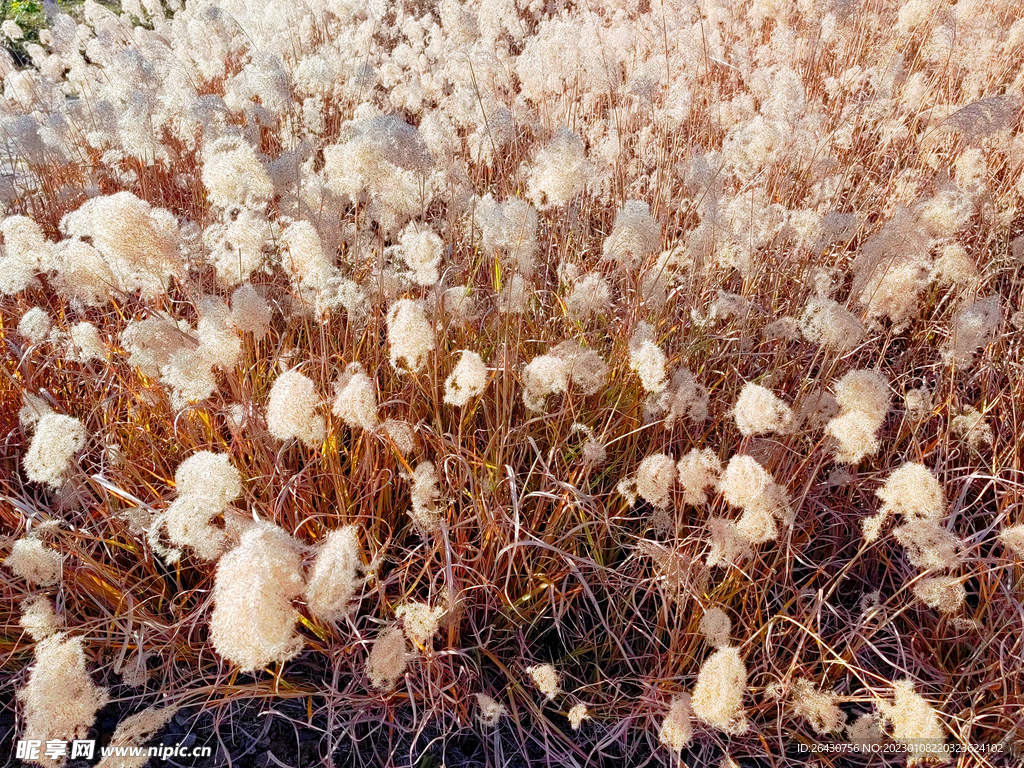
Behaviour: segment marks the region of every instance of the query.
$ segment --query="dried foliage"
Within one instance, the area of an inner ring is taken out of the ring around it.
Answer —
[[[965,764],[995,766],[1023,755],[1024,457],[1020,448],[1024,312],[1024,8],[1019,0],[582,2],[525,0],[194,2],[144,0],[117,12],[88,1],[77,20],[57,10],[35,43],[12,21],[0,29],[24,57],[0,56],[0,125],[6,146],[0,189],[0,428],[1,690],[24,736],[86,734],[107,701],[123,716],[117,742],[143,743],[175,708],[199,705],[220,713],[243,699],[301,699],[323,735],[322,759],[350,765],[795,765],[819,739],[910,747],[910,762],[936,761],[942,748],[998,743],[1002,754],[964,754]],[[821,765],[867,764],[871,755],[817,754]]]

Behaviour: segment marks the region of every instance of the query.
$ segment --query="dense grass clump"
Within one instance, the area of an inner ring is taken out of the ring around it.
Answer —
[[[1,686],[19,737],[143,744],[199,706],[218,724],[253,700],[317,737],[308,753],[330,765],[803,765],[810,744],[848,745],[813,755],[821,765],[868,765],[878,748],[908,764],[1006,765],[1024,756],[1024,526],[1021,427],[1024,236],[1024,4],[1019,0],[602,2],[132,0],[113,10],[88,0],[71,15],[58,6],[30,37],[9,16],[0,30],[24,55],[0,54],[0,127],[6,150],[0,190],[0,429]]]

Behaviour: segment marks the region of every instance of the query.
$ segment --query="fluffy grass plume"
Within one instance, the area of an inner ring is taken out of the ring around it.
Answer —
[[[83,424],[76,418],[60,414],[51,413],[43,416],[36,425],[31,444],[24,456],[24,470],[29,480],[56,489],[64,485],[72,468],[76,455],[84,448],[87,438],[87,433]]]
[[[286,440],[296,438],[309,448],[323,440],[326,428],[323,416],[318,413],[321,401],[312,380],[298,371],[292,370],[281,374],[275,381],[266,408],[267,427],[272,435],[279,440]]]
[[[330,532],[320,544],[306,583],[304,595],[307,604],[314,615],[329,621],[336,621],[347,615],[352,607],[351,603],[360,585],[360,573],[363,567],[357,526],[349,525]]]
[[[401,629],[393,627],[381,632],[374,641],[367,660],[365,669],[367,677],[374,688],[384,690],[392,689],[400,677],[405,673],[408,657],[405,637]]]
[[[293,541],[283,530],[268,523],[255,523],[242,534],[239,545],[223,556],[218,563],[213,593],[214,609],[210,617],[210,635],[214,647],[219,654],[243,671],[254,671],[275,662],[282,663],[298,654],[303,646],[303,639],[294,628],[300,616],[291,602],[303,593],[304,581],[300,558]]]
[[[715,651],[701,666],[692,694],[691,702],[695,716],[706,724],[730,734],[742,734],[750,727],[743,705],[743,699],[746,692],[747,669],[736,647],[722,647]]]
[[[673,698],[668,712],[664,718],[658,736],[660,742],[674,752],[679,753],[689,744],[693,736],[692,713],[689,694],[680,694]]]
[[[9,553],[2,563],[15,575],[24,579],[29,583],[45,587],[57,584],[60,579],[62,559],[59,552],[48,547],[38,537],[23,537],[14,542]]]
[[[51,740],[69,741],[86,738],[98,712],[109,700],[107,690],[96,685],[87,671],[84,638],[59,632],[40,640],[35,644],[35,659],[26,684],[18,690],[17,696],[23,708],[25,738],[38,739],[44,742]],[[38,764],[45,766],[60,766],[65,761],[42,754]]]
[[[793,414],[791,409],[771,391],[757,384],[746,383],[741,391],[733,411],[737,427],[742,435],[750,436],[787,430],[793,422]]]
[[[881,715],[892,725],[892,739],[905,745],[909,756],[908,763],[912,765],[927,762],[947,763],[951,761],[951,756],[941,748],[946,739],[945,732],[936,711],[915,689],[912,679],[905,678],[893,683],[892,690],[892,702],[884,701],[879,704]]]
[[[526,670],[536,688],[545,696],[548,701],[552,701],[555,697],[561,693],[560,681],[560,677],[554,665],[549,664],[534,665],[527,667]]]

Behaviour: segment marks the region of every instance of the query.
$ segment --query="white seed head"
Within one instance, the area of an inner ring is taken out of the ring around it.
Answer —
[[[943,356],[947,363],[965,366],[971,363],[977,351],[988,344],[994,339],[1003,319],[1003,313],[1000,296],[997,294],[979,299],[960,308],[954,316],[951,338],[943,350]]]
[[[165,293],[172,277],[181,278],[184,272],[184,262],[179,251],[180,235],[177,219],[171,211],[154,207],[129,192],[125,191],[91,198],[61,220],[60,227],[68,236],[80,241],[88,238],[109,269],[108,274],[113,283],[110,288],[127,293],[141,289],[143,299],[151,300]],[[89,292],[96,300],[109,287],[92,278]],[[105,277],[92,270],[93,278]],[[68,262],[77,260],[68,252]],[[84,253],[79,249],[74,256]]]
[[[740,507],[746,513],[758,514],[762,513],[774,516],[788,525],[791,512],[789,499],[784,489],[776,483],[770,473],[761,466],[752,456],[738,455],[731,458],[722,475],[720,482],[720,488],[726,501],[734,506]]]
[[[925,419],[932,411],[934,406],[932,392],[925,386],[921,386],[907,391],[904,396],[904,401],[907,415],[910,420],[914,422],[919,422]]]
[[[275,382],[270,394],[266,411],[268,431],[278,440],[299,439],[307,448],[317,448],[323,440],[326,433],[326,424],[323,416],[317,413],[321,400],[316,391],[313,381],[296,370],[291,370],[280,375]]]
[[[62,559],[59,552],[49,548],[37,537],[31,536],[21,538],[15,541],[9,555],[4,559],[4,564],[11,572],[32,584],[43,586],[51,586],[60,582]]]
[[[486,728],[491,728],[497,725],[501,718],[508,713],[506,707],[487,695],[477,692],[476,697],[479,710],[478,717],[482,725]]]
[[[883,485],[876,493],[883,502],[883,509],[890,514],[901,514],[907,521],[918,518],[937,520],[943,516],[945,509],[945,501],[942,488],[934,474],[923,463],[907,462],[891,473]]]
[[[44,596],[38,595],[24,599],[21,604],[21,614],[19,618],[19,625],[37,642],[53,635],[61,629],[61,622],[54,610],[54,606],[51,600]]]
[[[659,732],[659,742],[668,747],[672,752],[678,753],[690,743],[693,734],[691,698],[689,694],[679,694],[673,698],[669,710],[664,719]]]
[[[424,364],[427,356],[435,347],[435,333],[423,310],[421,303],[408,299],[403,299],[394,303],[388,311],[386,319],[388,338],[390,345],[389,359],[396,370],[400,370],[400,361],[406,369],[414,372],[420,370]]]
[[[839,697],[831,691],[819,690],[812,681],[804,678],[798,678],[794,683],[791,693],[790,702],[794,715],[807,719],[816,733],[823,735],[841,730],[846,725],[846,716],[838,706],[837,702]]]
[[[1012,526],[1008,526],[1003,529],[999,535],[999,539],[1008,551],[1008,554],[1024,559],[1024,523]]]
[[[566,306],[570,314],[584,320],[604,314],[611,308],[611,289],[606,279],[599,273],[590,273],[577,281],[573,287],[572,291],[565,301]]]
[[[722,469],[721,462],[716,454],[710,449],[702,450],[695,448],[680,459],[676,466],[679,482],[683,489],[685,503],[695,506],[705,503],[707,499],[706,493],[707,489],[717,487]]]
[[[240,331],[244,333],[252,333],[257,339],[263,337],[267,332],[272,316],[272,311],[266,301],[250,283],[242,283],[233,293],[231,299],[231,323]]]
[[[963,582],[963,578],[958,576],[932,576],[919,579],[914,585],[913,592],[922,602],[944,614],[954,614],[961,608],[966,599],[966,592]]]
[[[836,383],[836,400],[840,410],[839,415],[831,419],[826,426],[826,433],[835,440],[835,461],[847,464],[854,464],[877,452],[879,445],[876,435],[884,420],[890,404],[890,394],[888,383],[876,370],[854,370],[845,375]]]
[[[545,695],[548,701],[552,701],[561,691],[560,686],[560,679],[555,667],[551,664],[544,664],[527,667],[526,672],[529,674],[538,690]]]
[[[840,463],[853,465],[857,463],[867,456],[875,454],[880,446],[876,436],[878,422],[862,411],[850,411],[831,419],[826,426],[826,433],[835,439],[835,460]]]
[[[656,394],[662,392],[667,384],[667,376],[666,369],[667,359],[664,352],[652,340],[645,340],[630,348],[630,367],[640,378],[644,391]]]
[[[87,671],[83,638],[57,633],[35,644],[35,664],[31,667],[27,685],[16,693],[23,708],[22,713],[25,723],[22,738],[39,740],[45,743],[52,740],[71,741],[85,738],[94,723],[97,713],[109,700],[107,690],[95,685]],[[49,766],[60,766],[63,761],[46,758],[39,763]]]
[[[416,444],[415,439],[415,428],[407,422],[394,419],[387,419],[382,426],[384,432],[391,440],[402,455],[409,455],[414,449]]]
[[[909,756],[909,763],[916,763],[930,756],[948,760],[948,754],[941,751],[941,745],[945,743],[945,733],[936,711],[924,698],[917,693],[912,680],[908,678],[893,683],[893,703],[880,702],[879,709],[882,716],[892,724],[892,739],[906,746]]]
[[[402,256],[411,273],[412,280],[419,285],[428,286],[436,284],[439,279],[439,270],[442,258],[443,242],[440,237],[428,229],[423,228],[415,224],[410,224],[403,231],[400,237],[399,245]]]
[[[24,458],[23,463],[26,474],[31,481],[45,484],[52,489],[60,488],[65,482],[74,462],[76,454],[84,448],[88,436],[83,424],[75,418],[60,414],[49,414],[42,417],[37,424],[30,447]]]
[[[32,344],[38,344],[46,340],[52,326],[51,318],[45,310],[39,307],[34,307],[25,312],[18,324],[18,332]]]
[[[880,422],[888,411],[891,397],[888,382],[877,371],[867,369],[850,371],[836,383],[836,400],[842,412],[858,411],[869,415]]]
[[[6,19],[0,26],[0,32],[3,36],[12,41],[20,40],[24,35],[23,31],[14,19]]]
[[[894,529],[894,537],[905,548],[908,561],[913,565],[921,569],[945,570],[957,567],[962,561],[963,542],[953,533],[940,525],[938,521],[920,518],[911,520]]]
[[[745,436],[788,431],[793,423],[794,417],[791,408],[769,390],[759,385],[749,382],[744,385],[734,407],[733,414],[740,432]]]
[[[95,325],[84,321],[76,324],[71,328],[70,335],[71,341],[78,350],[76,356],[77,360],[84,363],[94,360],[106,361],[106,345]]]
[[[360,584],[360,576],[363,566],[360,555],[361,548],[358,537],[358,528],[354,525],[348,525],[330,532],[320,544],[306,586],[304,596],[311,613],[326,621],[338,621],[351,611],[353,599]]]
[[[671,488],[677,473],[675,463],[671,457],[665,454],[654,454],[644,458],[637,469],[635,482],[638,495],[655,507],[661,509],[666,509],[669,505]]]
[[[380,690],[389,690],[393,688],[400,677],[405,673],[408,657],[405,637],[401,629],[393,627],[380,633],[372,646],[366,665],[366,674],[372,686]]]
[[[720,607],[714,606],[705,611],[699,626],[701,632],[711,645],[720,648],[728,646],[732,625],[728,614]]]
[[[581,703],[577,703],[570,708],[567,714],[567,717],[573,730],[578,730],[584,720],[590,719],[590,714],[585,704]]]
[[[967,407],[949,423],[951,430],[972,448],[979,449],[986,445],[991,445],[994,440],[994,431],[984,418],[983,414],[973,407]]]
[[[661,237],[660,226],[651,213],[647,203],[637,200],[627,200],[617,214],[614,227],[611,234],[604,242],[603,253],[605,259],[613,260],[622,266],[635,266],[638,262],[661,249]]]
[[[736,648],[724,647],[715,651],[701,666],[692,696],[692,706],[695,714],[702,721],[729,734],[742,734],[750,727],[741,702],[746,690],[747,669]]]
[[[711,547],[706,558],[706,564],[710,567],[736,564],[751,553],[750,542],[738,531],[736,522],[726,518],[717,517],[709,519],[707,524]]]
[[[217,559],[223,553],[227,540],[224,530],[213,524],[213,520],[224,512],[229,504],[239,498],[242,492],[241,478],[237,469],[230,464],[230,456],[201,450],[182,461],[175,473],[175,483],[178,494],[174,502],[158,516],[150,530],[150,544],[169,564],[180,560],[181,550],[164,548],[159,541],[160,530],[165,530],[169,541],[177,547],[188,547],[200,560],[209,561]]]
[[[865,334],[865,329],[856,316],[838,302],[822,296],[814,296],[809,299],[799,320],[800,331],[807,340],[844,352],[850,351],[859,345]]]
[[[332,413],[350,427],[371,430],[377,426],[377,398],[376,385],[359,363],[351,363],[346,368],[345,372],[335,385],[337,394],[332,409]]]
[[[564,206],[586,186],[588,166],[584,144],[578,136],[564,127],[559,129],[553,139],[536,154],[527,180],[528,198],[541,210]]]
[[[302,220],[291,223],[283,230],[282,239],[287,251],[282,256],[282,264],[294,283],[309,290],[321,291],[327,288],[334,273],[333,265],[325,255],[320,235],[310,222]]]
[[[19,423],[26,434],[32,433],[39,422],[44,416],[54,413],[46,399],[41,396],[33,394],[27,390],[22,393],[23,405],[18,414]]]
[[[243,672],[253,672],[275,662],[282,664],[297,655],[303,647],[303,640],[294,627],[300,617],[292,602],[302,594],[304,588],[301,561],[294,541],[285,531],[270,523],[257,523],[242,532],[239,545],[223,556],[217,566],[213,591],[214,608],[210,620],[210,637],[216,651]]]
[[[233,138],[228,138],[213,145],[203,159],[202,180],[212,203],[223,208],[234,206],[244,208],[264,205],[273,193],[273,185],[266,169],[260,161],[251,145]]]
[[[444,402],[457,407],[465,406],[471,399],[482,394],[487,384],[487,369],[481,357],[475,352],[468,350],[461,350],[459,361],[445,382],[445,389]]]
[[[440,529],[441,515],[438,505],[439,495],[437,474],[433,462],[425,461],[418,464],[412,477],[411,498],[412,504],[410,515],[419,530],[424,534],[434,534]]]
[[[557,355],[545,354],[535,358],[523,369],[523,400],[527,408],[533,411],[543,411],[545,398],[551,394],[559,394],[567,390],[569,379],[569,369],[565,360]]]
[[[439,622],[446,612],[446,608],[442,606],[436,606],[432,608],[426,603],[418,602],[408,602],[395,609],[396,617],[401,618],[405,633],[409,640],[421,649],[430,645],[438,630]]]
[[[160,368],[160,382],[171,389],[170,398],[172,406],[178,412],[192,403],[198,403],[210,397],[217,388],[217,378],[213,368],[213,362],[206,358],[201,349],[183,347],[173,354],[169,362]]]

